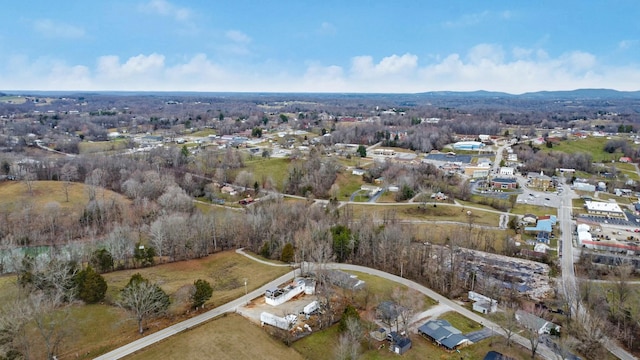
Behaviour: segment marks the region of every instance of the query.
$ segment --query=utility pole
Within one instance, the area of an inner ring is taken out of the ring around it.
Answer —
[[[247,282],[247,278],[244,279],[245,295],[245,301],[247,305],[249,303],[248,298]]]

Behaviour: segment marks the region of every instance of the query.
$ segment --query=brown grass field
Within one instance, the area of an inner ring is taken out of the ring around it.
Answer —
[[[32,191],[30,194],[26,183],[19,181],[10,181],[0,183],[0,209],[3,211],[12,212],[24,209],[30,205],[38,212],[55,203],[59,208],[61,216],[73,216],[78,217],[89,200],[87,189],[87,185],[80,183],[71,183],[69,190],[69,201],[67,202],[63,187],[63,182],[55,181],[36,181],[32,182]],[[101,200],[114,200],[123,204],[129,204],[129,200],[125,197],[112,191],[103,189],[97,189],[97,197]]]
[[[349,211],[352,211],[355,218],[361,218],[364,216],[371,217],[384,218],[385,213],[394,213],[397,220],[413,220],[452,221],[468,223],[469,218],[465,210],[461,207],[443,204],[439,204],[435,207],[428,205],[422,209],[419,209],[419,204],[387,205],[371,206],[373,205],[359,205],[349,204]],[[474,224],[493,226],[498,226],[499,220],[499,214],[488,212],[484,212],[480,210],[474,210],[472,214]]]
[[[279,360],[286,359],[306,359],[292,348],[288,347],[282,342],[273,338],[258,326],[236,313],[221,317],[150,347],[126,358],[133,360],[160,359],[217,359],[221,360],[230,359],[258,359]]]
[[[93,305],[74,305],[69,308],[70,316],[65,329],[67,334],[61,347],[60,359],[69,358],[89,359],[140,338],[135,322],[130,319],[126,311],[112,304],[115,300],[119,289],[125,286],[132,274],[139,272],[145,277],[160,284],[165,291],[171,295],[172,303],[168,317],[147,322],[145,335],[164,328],[195,314],[186,314],[186,287],[198,279],[204,279],[210,282],[215,289],[211,300],[206,303],[206,308],[210,309],[244,295],[244,278],[248,279],[248,290],[250,291],[289,271],[289,267],[274,267],[260,264],[232,251],[227,251],[196,260],[159,265],[148,268],[113,272],[104,275],[109,286],[106,303]],[[15,299],[18,293],[15,275],[0,276],[0,303],[5,304]]]
[[[208,309],[236,299],[244,294],[244,279],[247,278],[248,290],[250,291],[261,286],[275,278],[291,270],[287,267],[274,267],[261,264],[254,261],[233,251],[225,251],[201,259],[163,264],[152,267],[120,271],[103,274],[109,285],[107,296],[109,300],[113,300],[117,295],[118,291],[125,286],[133,274],[138,273],[152,281],[159,283],[162,288],[171,295],[179,293],[182,288],[193,283],[196,279],[202,279],[211,283],[214,288],[214,292],[211,300],[205,304]],[[180,311],[184,309],[174,309]]]

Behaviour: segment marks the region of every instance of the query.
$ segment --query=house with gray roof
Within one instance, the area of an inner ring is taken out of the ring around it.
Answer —
[[[447,321],[438,319],[439,320],[430,320],[418,328],[418,333],[423,336],[433,341],[439,345],[450,351],[455,350],[458,348],[466,346],[471,344],[470,340],[460,332],[461,331],[454,327]]]

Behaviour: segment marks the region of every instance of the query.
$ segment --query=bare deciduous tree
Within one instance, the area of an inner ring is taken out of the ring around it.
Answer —
[[[129,310],[137,322],[138,332],[143,335],[144,330],[143,323],[146,319],[164,314],[169,305],[169,297],[158,285],[151,282],[139,276],[134,275],[128,285],[122,291],[119,302],[119,305]]]
[[[65,196],[66,202],[69,202],[69,190],[72,182],[78,178],[78,171],[76,166],[69,163],[67,163],[60,169],[60,178],[63,182],[63,189]]]

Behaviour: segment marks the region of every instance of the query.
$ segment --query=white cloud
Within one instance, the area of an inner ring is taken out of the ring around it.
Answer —
[[[190,19],[192,15],[192,11],[188,8],[176,6],[165,0],[152,0],[139,5],[139,10],[146,13],[162,15],[163,16],[171,17],[178,21],[186,21]]]
[[[69,24],[61,22],[57,22],[50,19],[40,19],[33,21],[33,27],[35,31],[39,33],[43,36],[50,38],[69,38],[73,39],[77,38],[81,38],[85,36],[85,32],[82,28]]]
[[[317,32],[322,35],[334,35],[337,33],[337,29],[335,25],[329,22],[322,22]]]
[[[230,30],[225,33],[226,37],[234,42],[239,43],[246,44],[251,42],[251,38],[249,36],[242,32],[237,30]]]
[[[623,40],[618,43],[618,49],[623,50],[627,50],[631,48],[636,47],[640,42],[639,40]]]
[[[486,90],[516,93],[544,90],[567,90],[579,88],[611,88],[621,90],[637,90],[640,83],[640,69],[639,65],[607,66],[592,54],[578,50],[552,57],[542,49],[529,49],[515,48],[506,50],[495,44],[478,44],[463,54],[445,54],[426,57],[422,62],[413,54],[392,54],[376,62],[371,56],[363,55],[352,58],[349,67],[311,62],[301,71],[296,71],[294,64],[276,65],[267,60],[258,64],[240,63],[223,66],[214,62],[203,53],[168,61],[165,55],[156,53],[144,54],[122,59],[114,54],[100,57],[93,68],[81,64],[71,65],[59,60],[48,58],[30,59],[24,56],[14,56],[0,65],[0,81],[5,89],[82,90],[216,91],[317,92],[399,92],[407,93],[442,90],[463,91]]]
[[[112,80],[132,78],[144,76],[157,75],[164,67],[164,56],[154,53],[150,55],[140,55],[129,58],[126,62],[120,64],[120,60],[118,56],[103,56],[98,59],[97,70],[97,75],[106,79]]]
[[[476,13],[470,14],[464,14],[456,19],[447,21],[441,24],[444,28],[461,28],[473,26],[483,23],[491,21],[502,20],[510,20],[514,15],[511,11],[505,10],[506,11],[498,12],[484,11]]]
[[[351,71],[356,77],[369,78],[373,78],[381,76],[396,75],[407,74],[417,67],[417,56],[408,53],[400,56],[394,54],[384,58],[377,64],[374,64],[372,56],[357,56],[352,59],[352,64]]]

